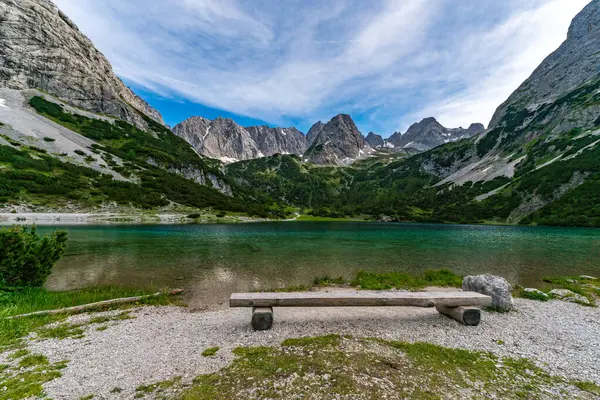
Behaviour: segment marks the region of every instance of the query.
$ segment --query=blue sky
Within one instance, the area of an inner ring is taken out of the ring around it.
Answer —
[[[231,117],[242,125],[261,124],[296,127],[305,132],[316,120],[326,121],[338,113],[350,113],[364,134],[372,130],[386,137],[398,130],[404,132],[410,124],[431,115],[448,127],[467,126],[472,122],[488,123],[496,107],[565,39],[570,21],[589,0],[187,0],[53,0],[79,27],[109,59],[117,75],[162,113],[167,123],[173,125],[194,114],[212,119],[218,116]]]

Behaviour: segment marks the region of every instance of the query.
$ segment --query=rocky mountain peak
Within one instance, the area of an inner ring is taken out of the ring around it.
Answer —
[[[365,157],[374,152],[356,126],[349,114],[339,114],[334,117],[325,125],[318,123],[314,125],[309,132],[313,131],[311,137],[312,141],[308,149],[304,155],[304,158],[317,164],[336,165],[347,165],[360,158]]]
[[[318,123],[313,124],[313,125],[309,130],[307,133],[306,137],[308,146],[312,145],[316,137],[320,135],[323,130],[325,126],[325,124],[321,121],[316,122]]]
[[[382,136],[377,134],[373,132],[369,132],[365,139],[370,146],[375,149],[376,148],[384,147],[385,146],[385,142],[382,137]]]
[[[144,114],[160,124],[164,124],[160,113],[135,94],[115,75],[109,62],[95,47],[92,43],[63,12],[49,0],[1,0],[0,8],[0,86],[18,90],[34,88],[41,89],[73,105],[90,111],[110,115],[129,122],[143,129],[148,129],[148,124],[140,114]]]
[[[512,126],[513,116],[521,110],[526,110],[529,115],[518,127],[525,128],[533,119],[533,114],[543,111],[546,115],[543,122],[544,126],[555,125],[559,131],[566,131],[578,127],[583,128],[591,126],[598,116],[591,113],[581,116],[578,108],[568,107],[562,107],[562,110],[557,109],[549,115],[548,110],[543,110],[545,105],[549,105],[572,90],[598,78],[600,58],[600,0],[593,0],[574,18],[569,28],[567,38],[556,51],[549,55],[504,103],[498,107],[488,127],[488,132],[498,127]]]
[[[264,126],[253,126],[245,128],[253,139],[262,153],[266,156],[277,154],[291,154],[302,155],[307,148],[307,140],[303,133],[293,127],[287,128],[276,128]]]
[[[479,134],[485,130],[484,126],[480,123],[474,123],[470,125],[468,129],[461,128],[446,128],[433,117],[423,118],[420,122],[412,124],[404,134],[396,132],[386,141],[396,148],[411,148],[420,151],[425,151],[442,144],[459,140]]]

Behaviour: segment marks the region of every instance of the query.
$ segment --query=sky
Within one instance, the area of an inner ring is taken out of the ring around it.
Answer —
[[[411,124],[431,115],[447,127],[467,126],[474,121],[488,125],[494,111],[566,37],[570,21],[590,0],[168,0],[53,0],[110,61],[116,74],[137,93],[162,113],[166,122],[172,126],[193,115],[213,119],[219,116],[230,117],[243,125],[295,126],[305,132],[318,120],[327,121],[338,113],[349,113],[364,134],[373,131],[386,137],[396,131],[404,132]]]

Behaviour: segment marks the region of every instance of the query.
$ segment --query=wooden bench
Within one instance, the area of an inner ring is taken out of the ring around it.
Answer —
[[[253,307],[252,326],[255,330],[267,330],[271,328],[273,321],[273,312],[272,307],[345,307],[402,306],[425,307],[435,307],[437,311],[466,325],[477,325],[480,321],[480,309],[475,307],[491,305],[491,297],[474,292],[453,291],[439,292],[388,292],[366,291],[342,291],[340,292],[299,292],[277,293],[270,292],[256,293],[233,293],[230,298],[230,307]]]

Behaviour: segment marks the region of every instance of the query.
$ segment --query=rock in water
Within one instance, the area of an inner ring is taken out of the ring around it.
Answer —
[[[512,295],[512,287],[504,278],[488,274],[472,276],[467,276],[463,279],[462,288],[466,291],[472,291],[491,296],[492,300],[491,307],[499,311],[505,312],[513,309],[514,305]]]
[[[590,304],[590,301],[586,297],[579,294],[575,293],[570,290],[566,289],[554,289],[549,292],[549,294],[560,300],[570,302],[574,302],[586,304]]]
[[[135,125],[145,130],[149,125],[139,113],[144,114],[160,124],[164,124],[161,114],[136,95],[115,75],[109,62],[67,16],[49,0],[2,0],[0,6],[0,86],[18,90],[34,88],[41,89],[73,105],[95,112],[99,112],[119,118]]]

